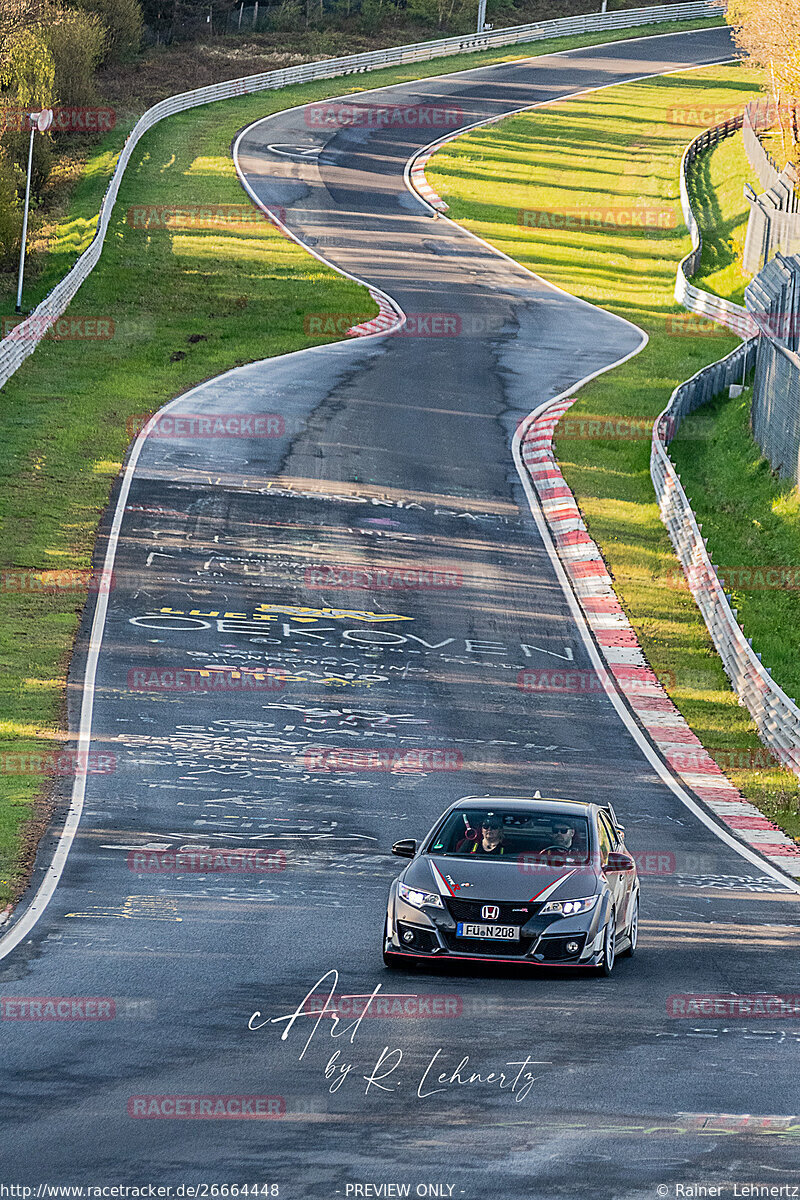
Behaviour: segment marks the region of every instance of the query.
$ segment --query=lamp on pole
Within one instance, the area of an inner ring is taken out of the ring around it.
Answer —
[[[53,120],[53,112],[50,108],[41,111],[28,113],[30,124],[30,136],[28,158],[22,234],[20,253],[17,296],[15,312],[22,313],[21,303],[22,295],[30,194],[34,135],[37,130],[43,134],[49,128]]]

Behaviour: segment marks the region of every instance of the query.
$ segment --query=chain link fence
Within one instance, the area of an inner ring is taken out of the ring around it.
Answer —
[[[759,329],[758,350],[754,382],[751,421],[754,438],[772,467],[782,477],[799,483],[798,458],[800,451],[800,282],[800,256],[786,257],[780,253],[750,282],[745,293],[747,306]]]
[[[800,252],[800,215],[796,190],[797,172],[793,164],[787,163],[783,170],[779,170],[774,158],[766,151],[758,135],[774,126],[778,116],[775,104],[769,99],[749,102],[744,111],[743,138],[746,152],[751,165],[765,189],[764,194],[758,195],[745,184],[745,197],[750,205],[750,209],[743,256],[743,269],[750,274],[756,274],[778,252],[788,255]]]

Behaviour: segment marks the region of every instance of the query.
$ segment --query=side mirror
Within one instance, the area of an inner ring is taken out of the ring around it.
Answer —
[[[605,867],[605,872],[632,872],[635,868],[635,861],[626,853],[618,851],[613,851],[609,853],[607,864]]]
[[[394,843],[392,847],[392,854],[404,858],[413,858],[417,850],[417,842],[412,839],[403,839]]]

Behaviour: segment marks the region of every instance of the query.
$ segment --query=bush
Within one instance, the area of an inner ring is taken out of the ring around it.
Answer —
[[[131,57],[139,51],[142,37],[142,11],[139,0],[75,0],[76,6],[86,12],[95,14],[106,27],[107,33],[103,57],[103,63],[112,63],[122,61]]]
[[[304,9],[299,0],[283,0],[280,5],[269,5],[265,10],[265,16],[264,27],[270,31],[279,32],[296,32],[305,28],[305,20]],[[259,14],[259,26],[261,26],[261,14]]]
[[[34,203],[40,201],[52,169],[52,142],[49,134],[43,134],[34,133],[31,178],[31,195]],[[25,181],[30,138],[29,132],[4,133],[0,145],[0,154],[5,153],[15,171],[19,196],[24,195]]]
[[[58,103],[64,105],[91,105],[97,98],[93,73],[103,58],[108,31],[98,16],[91,12],[74,9],[60,9],[55,16],[53,23],[42,32],[53,59],[55,71],[55,93]]]
[[[19,251],[22,220],[22,206],[19,200],[18,191],[19,182],[18,173],[5,151],[0,145],[0,268],[10,269],[15,265]]]

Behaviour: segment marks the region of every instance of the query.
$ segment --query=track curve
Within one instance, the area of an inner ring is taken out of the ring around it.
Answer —
[[[84,811],[52,897],[15,946],[13,927],[1,944],[4,997],[84,995],[114,998],[116,1018],[96,1023],[5,1021],[2,1158],[13,1182],[278,1182],[281,1195],[332,1197],[359,1183],[441,1184],[457,1197],[652,1196],[657,1183],[796,1179],[798,1023],[669,1020],[666,1001],[672,993],[797,992],[797,900],[690,816],[653,770],[603,694],[526,693],[515,686],[522,667],[592,667],[552,561],[539,536],[509,449],[517,425],[533,408],[639,348],[637,329],[556,289],[427,214],[402,182],[406,160],[430,138],[416,127],[321,129],[300,109],[262,120],[240,135],[235,154],[248,191],[319,255],[394,298],[409,322],[400,335],[352,340],[237,369],[173,401],[170,415],[275,417],[274,437],[140,438],[108,520],[115,583],[92,641],[87,613],[84,646],[96,658],[91,747],[116,755],[114,775],[87,777]],[[421,835],[451,799],[487,791],[525,792],[611,798],[635,850],[675,861],[674,873],[644,880],[640,953],[603,983],[498,973],[384,976],[379,957],[383,899],[397,864],[387,853],[395,838]],[[619,43],[359,94],[347,103],[458,109],[464,125],[568,93],[729,57],[725,29]],[[332,1032],[264,1022],[291,1012],[335,968],[341,993],[448,994],[455,1019],[399,1017]],[[281,1095],[286,1114],[276,1121],[140,1121],[130,1098],[152,1095]],[[275,874],[152,874],[133,853],[199,846],[284,851],[288,869]],[[319,772],[320,749],[444,750],[459,769],[384,773]],[[438,573],[449,585],[389,591],[330,586],[330,564]],[[173,690],[163,680],[198,670],[251,671],[248,691]],[[455,1073],[463,1056],[483,1076],[509,1062],[529,1062],[526,1093]],[[74,662],[75,728],[86,711],[85,651]],[[384,1048],[402,1054],[380,1087],[367,1081]],[[266,688],[269,666],[288,678],[281,691]],[[447,1077],[431,1096],[430,1061]],[[42,846],[39,882],[53,846]]]

